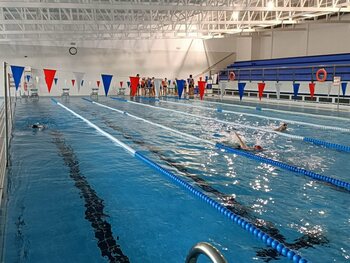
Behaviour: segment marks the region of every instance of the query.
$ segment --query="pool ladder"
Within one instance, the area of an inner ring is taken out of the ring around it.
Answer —
[[[208,243],[204,242],[199,242],[201,243],[198,243],[192,247],[188,254],[185,262],[188,263],[196,263],[198,258],[201,254],[206,256],[214,263],[228,263],[221,253],[215,247]]]

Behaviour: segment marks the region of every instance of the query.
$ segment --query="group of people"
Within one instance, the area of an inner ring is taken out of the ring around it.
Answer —
[[[136,95],[139,96],[144,96],[155,97],[156,95],[155,79],[153,76],[152,78],[148,77],[141,77],[138,86]],[[162,79],[161,79],[158,96],[177,95],[178,95],[178,92],[177,79],[176,77],[174,81],[170,81],[166,78]],[[186,82],[185,80],[184,87],[184,94],[193,97],[194,93],[195,83],[192,75],[190,75]],[[138,73],[137,75],[135,76],[140,77]],[[131,92],[130,90],[130,94],[131,96]]]

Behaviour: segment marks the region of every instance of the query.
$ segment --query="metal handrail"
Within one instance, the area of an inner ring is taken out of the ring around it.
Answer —
[[[277,66],[271,67],[237,67],[227,68],[224,70],[225,72],[235,70],[242,70],[246,71],[261,70],[283,69],[298,69],[311,68],[309,69],[317,68],[321,68],[328,67],[326,68],[333,67],[331,68],[344,67],[350,67],[350,64],[316,64],[318,65],[304,66],[283,66],[275,67]]]
[[[204,242],[200,242],[193,246],[189,252],[189,254],[188,254],[185,262],[188,263],[196,263],[198,258],[200,255],[204,255],[208,257],[213,263],[228,263],[224,257],[215,247],[208,243]]]

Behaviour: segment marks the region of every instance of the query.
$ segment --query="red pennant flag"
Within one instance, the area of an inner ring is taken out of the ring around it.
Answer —
[[[203,100],[203,97],[205,92],[205,88],[206,82],[204,81],[198,81],[198,85],[200,97],[201,100]]]
[[[259,100],[260,98],[260,101],[263,95],[263,92],[265,87],[265,83],[261,82],[263,83],[258,83]]]
[[[131,96],[135,96],[137,92],[137,90],[139,83],[139,79],[141,78],[137,77],[130,77],[130,82]]]
[[[75,79],[70,80],[72,81],[72,85],[74,88],[75,84]]]
[[[122,89],[123,85],[123,81],[120,81],[120,86]]]
[[[97,81],[97,85],[99,88],[100,84],[100,80]]]
[[[309,83],[309,87],[311,99],[312,98],[314,97],[315,89],[315,83]]]
[[[56,70],[48,69],[43,69],[45,77],[45,81],[47,85],[49,93],[50,93],[53,81],[55,76]]]

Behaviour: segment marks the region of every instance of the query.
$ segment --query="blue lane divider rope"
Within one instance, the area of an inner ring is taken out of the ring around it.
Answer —
[[[109,139],[119,146],[125,149],[128,153],[142,161],[160,173],[167,176],[180,185],[202,200],[206,202],[225,216],[230,220],[245,230],[250,233],[263,242],[263,243],[277,251],[280,254],[286,257],[296,263],[307,263],[308,261],[297,254],[292,250],[287,247],[253,225],[247,220],[243,218],[232,212],[222,205],[216,201],[195,188],[185,181],[179,177],[162,167],[139,152],[136,151],[132,148],[119,140],[110,134],[106,132],[91,122],[67,107],[53,99],[52,99],[56,104],[69,112],[86,123],[91,127],[98,131],[100,134]]]
[[[138,105],[157,109],[167,111],[175,112],[180,114],[208,120],[212,120],[217,122],[231,125],[244,128],[257,130],[276,134],[280,136],[288,137],[289,138],[293,140],[297,140],[307,142],[305,143],[310,143],[318,146],[322,146],[329,149],[336,150],[344,152],[350,152],[350,146],[347,146],[333,143],[321,140],[295,135],[284,133],[279,132],[262,128],[251,126],[241,124],[237,124],[233,122],[220,120],[214,118],[202,116],[197,115],[185,112],[172,109],[164,108],[146,104],[125,100],[124,102],[126,102],[133,103]],[[119,100],[119,98],[111,97],[112,100]],[[217,109],[218,111],[221,109]]]
[[[222,144],[209,140],[204,139],[185,133],[181,132],[160,124],[156,123],[157,122],[147,120],[124,111],[119,110],[93,101],[86,100],[98,106],[106,108],[110,110],[124,114],[128,116],[147,123],[151,125],[156,126],[182,136],[187,137],[191,140],[197,140],[208,144],[214,146],[219,149],[223,149],[224,146],[227,151],[239,154],[240,156],[247,157],[256,161],[262,161],[256,157],[264,158],[265,162],[272,164],[281,168],[286,169],[285,167],[290,167],[287,170],[295,172],[298,171],[304,175],[305,173],[312,174],[318,175],[314,173],[304,169],[300,170],[297,170],[297,167],[292,166],[281,162],[262,157],[251,153],[245,152],[242,150],[238,150],[227,145]],[[272,162],[275,162],[281,166],[279,166]],[[330,178],[329,176],[325,178]]]
[[[232,103],[226,103],[209,100],[206,100],[207,103],[220,105],[234,107],[243,108],[254,109],[258,111],[264,111],[264,112],[268,111],[282,113],[286,114],[299,115],[308,116],[316,118],[332,119],[336,119],[344,121],[350,121],[350,119],[348,118],[336,116],[323,115],[296,111],[292,111],[277,109],[269,108],[260,106],[256,106],[240,105]],[[199,102],[203,104],[203,100]]]
[[[257,161],[266,163],[280,168],[301,174],[314,179],[315,180],[322,181],[333,185],[337,187],[343,188],[349,191],[350,191],[350,184],[346,182],[330,177],[326,176],[310,171],[297,167],[277,161],[264,157],[245,151],[244,151],[237,149],[218,143],[216,143],[216,147],[220,149],[222,149],[228,152],[232,153],[252,159]]]
[[[116,100],[120,101],[127,102],[128,100],[121,98],[114,97],[113,99]]]
[[[316,139],[312,138],[305,137],[304,136],[303,141],[317,145],[324,146],[325,148],[334,149],[340,151],[346,152],[350,152],[350,146],[348,146],[332,143]]]
[[[254,236],[259,239],[268,246],[273,248],[280,254],[295,262],[300,263],[304,263],[308,262],[307,260],[298,255],[293,251],[288,248],[253,225],[247,220],[237,215],[219,203],[200,191],[196,189],[188,183],[171,172],[160,166],[139,152],[135,151],[135,156],[160,173],[168,177],[200,199],[204,201],[217,210],[231,221],[239,226]]]
[[[290,124],[292,124],[303,125],[312,127],[325,130],[334,130],[344,132],[350,132],[350,128],[343,128],[339,127],[322,125],[299,121],[291,120],[287,120],[279,118],[273,117],[264,116],[256,114],[226,110],[220,109],[224,113],[228,113],[236,115],[242,115],[254,117],[264,119],[277,121],[286,122]],[[192,104],[177,102],[171,101],[167,101],[163,100],[162,102],[172,104],[176,104],[183,105],[189,107],[207,110],[213,111],[217,111],[218,108],[207,107],[203,106],[197,106]]]

